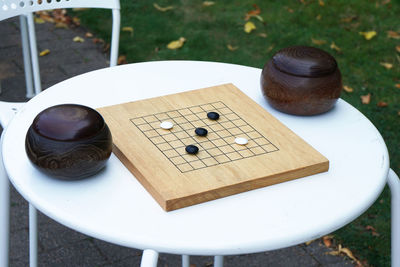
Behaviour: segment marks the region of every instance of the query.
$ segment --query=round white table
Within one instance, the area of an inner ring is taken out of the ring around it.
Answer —
[[[125,65],[91,72],[64,81],[48,89],[29,101],[11,122],[4,135],[2,151],[6,170],[12,183],[27,201],[49,217],[79,232],[116,244],[145,250],[142,265],[153,265],[158,252],[188,255],[220,255],[252,253],[292,246],[327,234],[345,225],[355,219],[374,203],[386,184],[389,171],[389,160],[387,148],[380,134],[367,118],[343,100],[339,100],[333,109],[322,115],[306,117],[287,115],[271,108],[261,94],[259,78],[262,69],[222,63],[187,61],[160,61]],[[327,172],[243,193],[169,212],[165,212],[116,157],[112,155],[105,169],[96,175],[84,180],[70,182],[58,180],[43,174],[33,167],[25,153],[25,135],[36,114],[50,106],[63,103],[76,103],[86,105],[94,108],[217,85],[231,82],[330,160],[330,168]],[[398,192],[395,210],[399,210],[399,184],[396,175],[391,171],[389,177],[392,181],[391,190]],[[222,257],[216,257],[218,265],[222,265]],[[188,257],[184,257],[184,265],[188,265]]]

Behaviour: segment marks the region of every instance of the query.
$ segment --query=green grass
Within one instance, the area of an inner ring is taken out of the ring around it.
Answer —
[[[134,28],[133,36],[128,32],[121,32],[120,53],[127,56],[128,63],[170,59],[207,60],[234,63],[262,68],[277,50],[292,45],[307,45],[319,47],[331,53],[337,60],[343,76],[343,83],[355,89],[353,93],[343,92],[341,97],[357,108],[375,124],[385,139],[390,152],[391,166],[396,172],[400,172],[400,141],[397,135],[400,128],[400,90],[394,86],[400,82],[400,53],[396,52],[395,47],[400,44],[400,40],[387,37],[387,30],[400,31],[400,3],[395,0],[388,4],[382,4],[384,0],[355,0],[351,1],[337,0],[325,0],[325,5],[321,6],[318,1],[308,0],[305,5],[298,1],[268,1],[262,0],[216,1],[214,6],[204,7],[202,1],[194,0],[169,1],[161,0],[157,2],[160,6],[175,6],[172,10],[162,13],[153,7],[153,1],[144,1],[121,0],[122,12],[121,26],[129,26]],[[390,266],[390,195],[387,189],[374,205],[360,218],[338,231],[334,233],[336,239],[354,252],[356,256],[374,266]],[[109,41],[111,18],[109,11],[90,10],[78,13],[84,25],[101,37]],[[247,35],[243,30],[245,13],[253,9],[252,4],[257,4],[261,10],[260,14],[264,22],[251,18],[258,29]],[[177,50],[170,50],[165,47],[170,41],[177,40],[181,36],[187,39],[183,47]],[[375,30],[378,34],[368,42],[358,32]],[[361,103],[360,96],[372,93],[371,103],[367,105]],[[372,236],[370,231],[364,230],[367,225],[373,226],[380,236]],[[393,68],[387,71],[379,62],[387,62],[393,64]],[[311,38],[327,41],[322,45],[314,45]],[[341,52],[329,48],[332,42],[341,48]],[[356,19],[349,23],[341,20],[356,15]],[[388,107],[377,107],[379,101],[388,102]],[[227,50],[228,44],[239,48],[234,51]],[[268,34],[266,38],[258,35],[262,33]]]

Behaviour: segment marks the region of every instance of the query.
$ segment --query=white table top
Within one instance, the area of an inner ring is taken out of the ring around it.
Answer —
[[[160,252],[196,255],[219,255],[249,253],[276,249],[298,244],[327,234],[345,225],[363,213],[377,198],[384,188],[389,167],[388,153],[382,137],[373,125],[359,112],[341,99],[332,110],[322,115],[307,117],[294,116],[281,113],[271,108],[261,94],[259,79],[261,73],[260,69],[230,64],[188,61],[161,61],[126,65],[90,72],[62,82],[48,89],[28,102],[7,128],[3,142],[4,163],[12,183],[25,198],[46,215],[71,228],[91,236],[117,244],[142,249],[152,248]],[[70,182],[57,180],[41,173],[32,166],[26,155],[24,145],[26,132],[36,115],[42,110],[50,106],[63,103],[74,103],[83,104],[94,108],[216,85],[231,82],[247,94],[330,160],[330,168],[328,172],[259,189],[169,212],[165,212],[116,157],[112,155],[105,169],[100,173],[88,179]]]

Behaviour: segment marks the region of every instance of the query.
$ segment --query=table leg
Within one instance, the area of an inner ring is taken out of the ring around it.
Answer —
[[[224,257],[222,256],[215,256],[214,259],[214,267],[223,267]]]
[[[394,171],[390,168],[388,176],[388,183],[391,193],[391,267],[400,267],[400,182],[399,178]]]
[[[190,267],[190,256],[188,255],[182,255],[182,267]]]
[[[155,267],[157,266],[158,258],[158,252],[155,251],[150,249],[147,249],[143,251],[143,253],[140,267]]]
[[[37,211],[35,207],[31,204],[29,204],[29,249],[30,267],[37,267],[38,246],[38,242],[37,215]]]
[[[10,186],[8,178],[4,168],[1,155],[0,156],[0,266],[8,266],[9,256],[9,249],[10,213]]]

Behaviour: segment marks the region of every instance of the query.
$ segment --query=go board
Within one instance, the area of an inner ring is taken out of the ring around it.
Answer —
[[[100,108],[97,110],[102,114],[112,133],[115,154],[165,210],[169,211],[242,192],[298,178],[326,171],[329,167],[329,161],[322,155],[247,96],[231,83],[212,87]],[[199,151],[194,154],[187,153],[186,147],[195,145]],[[199,127],[207,130],[206,136],[199,136],[194,132]],[[210,119],[207,115],[211,112],[218,113],[219,119]],[[245,144],[236,144],[237,138],[245,140]],[[162,123],[173,127],[161,127]]]

